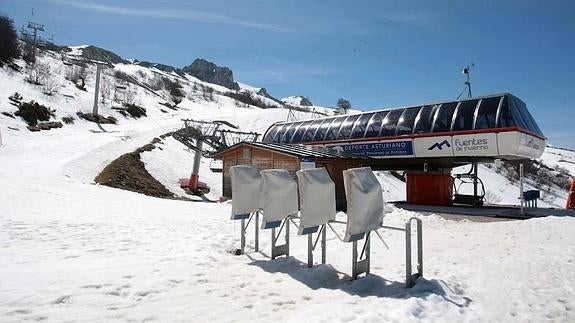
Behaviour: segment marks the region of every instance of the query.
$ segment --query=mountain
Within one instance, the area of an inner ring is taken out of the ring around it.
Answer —
[[[297,234],[298,218],[285,222],[290,229],[289,257],[270,258],[271,238],[268,230],[259,232],[260,252],[254,252],[254,221],[247,222],[246,255],[236,256],[242,230],[239,221],[230,221],[231,202],[215,203],[221,194],[223,173],[211,172],[212,159],[201,157],[200,179],[212,189],[203,199],[188,196],[180,186],[179,180],[189,178],[196,153],[168,134],[182,128],[183,119],[227,121],[242,131],[263,133],[272,123],[285,120],[288,111],[277,104],[267,110],[253,104],[276,102],[258,93],[261,88],[242,84],[239,91],[204,81],[186,73],[180,74],[126,62],[102,70],[98,113],[112,124],[96,123],[86,120],[93,108],[96,66],[89,62],[76,65],[55,52],[41,51],[36,67],[26,66],[22,60],[15,61],[22,69],[0,68],[0,184],[0,251],[2,283],[0,309],[1,322],[44,321],[59,322],[81,317],[83,321],[266,321],[444,321],[448,322],[489,321],[574,321],[575,217],[555,216],[516,221],[459,215],[455,216],[409,211],[386,202],[383,222],[388,227],[377,230],[368,248],[371,273],[357,280],[350,280],[352,244],[339,241],[346,225],[334,223],[324,231],[327,237],[327,264],[322,264],[316,252],[314,268],[307,268],[308,238]],[[548,146],[526,181],[527,188],[539,187],[544,195],[540,205],[562,207],[567,192],[553,182],[543,183],[541,175],[574,174],[575,152]],[[513,165],[485,164],[479,170],[490,201],[517,205],[519,192]],[[413,217],[422,221],[425,272],[413,288],[405,288],[406,236],[401,230]],[[377,172],[386,201],[405,199],[405,184],[397,174]],[[161,189],[164,199],[100,184],[115,171],[121,187],[150,192],[150,186]],[[37,132],[29,131],[24,117],[41,117],[62,126]],[[301,105],[300,119],[312,119],[312,114]],[[338,213],[338,220],[346,220],[345,214]]]
[[[281,101],[285,103],[290,105],[301,106],[313,106],[313,104],[308,98],[301,96],[289,96],[291,97],[282,98]]]
[[[82,46],[77,46],[69,47],[66,51],[72,54],[72,55],[81,57],[90,60],[105,62],[110,62],[114,64],[123,63],[128,63],[128,61],[123,59],[118,55],[112,52],[102,48],[91,45],[84,45]]]
[[[233,90],[239,90],[240,88],[237,82],[234,81],[233,74],[232,70],[227,67],[221,67],[213,63],[201,58],[197,58],[191,65],[186,66],[182,68],[182,71],[191,75],[203,81],[220,85]]]

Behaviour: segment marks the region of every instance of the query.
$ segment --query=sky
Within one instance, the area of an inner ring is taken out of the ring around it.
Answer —
[[[505,92],[513,93],[524,101],[551,144],[575,149],[575,62],[575,0],[523,1],[418,1],[262,0],[228,1],[138,0],[0,0],[0,13],[13,19],[18,29],[29,20],[44,24],[46,30],[42,35],[64,45],[92,44],[112,51],[124,58],[133,58],[181,67],[191,64],[195,58],[201,57],[232,69],[236,80],[257,87],[265,87],[269,93],[278,98],[294,95],[307,96],[315,105],[334,106],[340,97],[349,100],[354,108],[365,111],[385,107],[392,107],[455,99],[464,88],[465,77],[461,72],[462,68],[473,63],[471,70],[472,95],[476,96]]]

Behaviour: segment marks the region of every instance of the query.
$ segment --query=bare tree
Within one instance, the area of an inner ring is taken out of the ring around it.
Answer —
[[[45,76],[43,84],[43,93],[46,95],[50,96],[57,92],[61,84],[57,77],[49,73]]]
[[[32,65],[28,65],[26,71],[26,81],[33,84],[38,85],[42,85],[50,73],[51,71],[50,65],[47,63],[39,60],[36,64]]]

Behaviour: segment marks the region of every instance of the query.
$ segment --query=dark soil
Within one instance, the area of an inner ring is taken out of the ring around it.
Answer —
[[[171,192],[162,184],[150,175],[145,168],[144,164],[140,159],[141,152],[145,151],[149,151],[155,148],[154,143],[161,141],[155,137],[152,142],[130,153],[125,154],[113,161],[95,178],[95,182],[107,186],[144,194],[150,196],[165,198],[175,198],[174,194]]]

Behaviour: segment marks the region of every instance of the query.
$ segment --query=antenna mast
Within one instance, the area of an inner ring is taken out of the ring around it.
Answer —
[[[472,96],[471,86],[470,75],[471,68],[475,66],[475,65],[472,61],[471,63],[464,67],[462,71],[462,74],[465,74],[466,78],[465,85],[464,89],[461,91],[457,98],[458,101],[462,95],[465,91],[467,89],[468,94],[468,98],[471,98]]]

